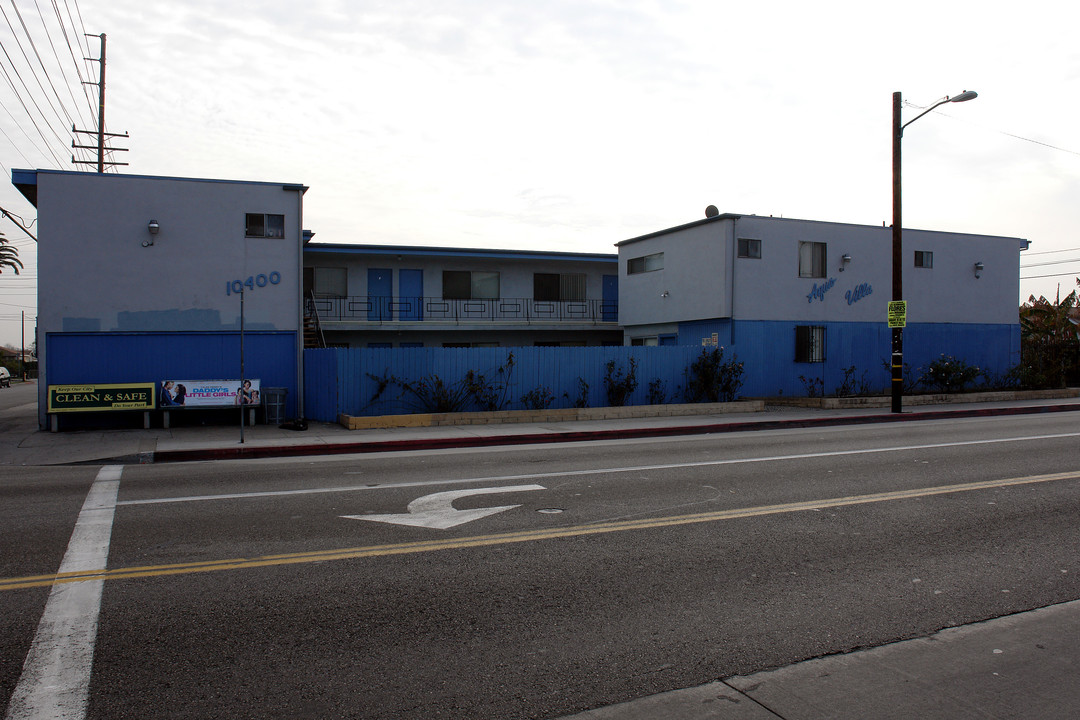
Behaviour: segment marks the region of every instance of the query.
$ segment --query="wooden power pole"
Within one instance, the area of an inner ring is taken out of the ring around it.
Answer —
[[[128,165],[128,163],[109,161],[105,160],[105,137],[129,137],[128,133],[119,134],[105,132],[105,83],[106,61],[106,35],[103,33],[97,36],[87,34],[87,37],[98,37],[100,41],[100,55],[99,59],[89,58],[85,60],[99,62],[99,82],[84,82],[84,84],[97,85],[99,90],[98,115],[97,130],[80,130],[73,125],[72,129],[73,133],[80,133],[97,136],[97,146],[78,145],[72,140],[72,148],[97,151],[97,161],[78,160],[72,155],[72,164],[96,164],[98,173],[103,173],[106,166]],[[127,148],[110,148],[109,151],[127,151]]]

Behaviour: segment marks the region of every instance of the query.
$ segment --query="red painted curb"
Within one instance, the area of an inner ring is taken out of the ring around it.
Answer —
[[[152,454],[154,463],[326,455],[349,454],[503,446],[695,435],[811,427],[840,426],[957,418],[1033,414],[1080,411],[1080,404],[1008,408],[932,411],[850,417],[814,418],[783,420],[762,420],[673,427],[521,434],[465,438],[440,438],[347,443],[158,451]]]

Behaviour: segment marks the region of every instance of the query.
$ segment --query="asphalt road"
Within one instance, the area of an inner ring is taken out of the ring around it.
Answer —
[[[439,718],[547,718],[713,680],[1080,598],[1080,464],[1075,427],[1053,416],[1023,416],[602,443],[317,459],[127,466],[120,473],[89,684],[89,718]],[[56,572],[99,468],[11,468],[0,481],[0,577],[22,578]],[[19,679],[51,589],[0,584],[0,701],[6,706]],[[480,517],[464,511],[505,508]]]

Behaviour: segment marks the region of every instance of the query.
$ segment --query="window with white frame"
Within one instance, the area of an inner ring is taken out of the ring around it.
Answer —
[[[738,238],[738,258],[761,259],[761,243],[760,239]]]
[[[808,363],[821,363],[825,361],[825,326],[796,326],[795,341],[795,362]]]
[[[627,265],[627,271],[628,275],[637,274],[664,269],[664,253],[660,252],[644,256],[629,259]]]
[[[824,278],[826,274],[826,243],[818,242],[799,242],[799,278]]]
[[[245,237],[258,238],[284,238],[284,215],[279,214],[245,213]]]
[[[631,346],[650,346],[648,347],[658,346],[658,336],[646,336],[644,337],[637,337],[631,338]]]
[[[443,275],[443,300],[463,300],[500,299],[500,273],[496,271],[454,271],[444,270]]]
[[[914,256],[914,266],[917,268],[933,268],[933,252],[927,251],[915,251]]]

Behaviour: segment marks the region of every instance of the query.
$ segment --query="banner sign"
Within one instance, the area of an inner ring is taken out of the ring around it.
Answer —
[[[131,383],[126,384],[74,385],[49,385],[47,396],[48,413],[105,411],[114,410],[152,410],[155,406],[155,387],[153,383]]]
[[[159,408],[180,407],[221,407],[260,404],[260,379],[247,379],[241,384],[241,380],[165,380],[158,386]]]

